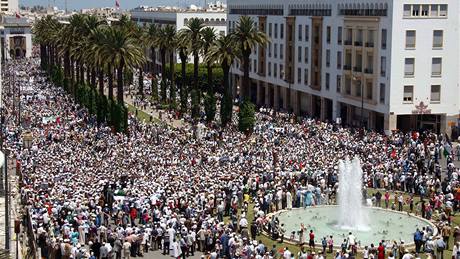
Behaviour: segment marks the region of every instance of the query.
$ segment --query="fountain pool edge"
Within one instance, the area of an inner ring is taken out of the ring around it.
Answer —
[[[408,215],[426,223],[428,225],[432,227],[433,231],[433,236],[436,236],[438,234],[438,230],[434,223],[429,220],[423,218],[411,213],[390,210],[378,207],[366,207],[370,209],[403,215],[408,216]],[[280,210],[266,215],[268,222],[271,221],[272,217],[284,212],[287,212],[295,210],[304,210],[304,208],[294,208],[291,210]],[[296,246],[299,246],[298,240],[291,240],[288,232],[287,235],[285,233],[283,243],[285,243]],[[325,208],[329,207],[334,207],[338,208],[338,205],[322,205],[320,206],[311,206],[306,208],[308,209]],[[408,248],[415,247],[415,242],[411,238],[410,242],[406,241],[404,247]],[[267,231],[266,224],[263,228],[263,235],[270,239],[272,239]],[[319,248],[323,247],[322,246],[320,241],[319,243],[317,238],[315,244]],[[340,244],[334,243],[334,248],[340,248]],[[414,231],[415,233],[415,228]]]

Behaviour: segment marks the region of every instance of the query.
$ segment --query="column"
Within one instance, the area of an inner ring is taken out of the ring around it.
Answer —
[[[397,126],[397,115],[391,114],[385,114],[384,117],[384,128],[385,134],[390,135],[392,130],[395,130]]]
[[[274,97],[273,108],[276,110],[280,109],[279,108],[279,87],[277,85],[273,85],[274,93]]]
[[[257,83],[257,87],[256,100],[256,104],[259,106],[263,105],[262,104],[262,84],[264,83],[258,80]]]
[[[270,99],[270,91],[271,89],[270,84],[266,83],[264,83],[264,87],[265,89],[264,94],[265,94],[264,98],[264,102],[265,106],[269,107],[271,102]]]
[[[325,98],[324,97],[320,97],[321,99],[320,116],[320,120],[323,121],[326,119],[326,114],[327,110],[326,112],[327,107]]]
[[[339,104],[340,103],[335,100],[332,100],[333,104],[332,102],[332,118],[334,122],[336,121],[337,117],[341,116],[339,115],[339,111],[340,111],[338,107]]]
[[[300,92],[296,90],[292,90],[291,93],[291,106],[293,110],[293,112],[297,115],[301,114],[300,113],[299,98]]]

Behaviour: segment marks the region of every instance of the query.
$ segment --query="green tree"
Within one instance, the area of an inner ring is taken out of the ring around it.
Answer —
[[[151,70],[152,78],[151,84],[152,90],[152,96],[154,100],[158,100],[158,83],[157,79],[156,62],[156,50],[158,46],[159,32],[159,26],[153,23],[149,26],[146,36],[147,45],[150,49],[151,58],[152,66],[152,72]]]
[[[223,90],[224,88],[223,96],[221,102],[221,109],[220,111],[221,123],[224,128],[231,121],[233,105],[232,104],[232,88],[229,82],[229,74],[230,68],[233,62],[239,53],[238,44],[235,44],[234,38],[230,35],[222,35],[216,40],[214,45],[210,49],[209,53],[206,57],[207,61],[214,61],[220,63],[223,71]]]
[[[186,69],[188,57],[189,52],[188,51],[190,42],[187,34],[182,31],[178,33],[177,40],[177,48],[179,52],[179,56],[181,61],[181,78],[179,86],[180,92],[180,109],[182,114],[185,114],[187,112],[188,94],[188,90],[186,84]]]
[[[255,105],[251,102],[248,100],[242,100],[244,101],[240,104],[240,108],[238,116],[238,127],[241,132],[247,133],[251,133],[255,125],[256,118],[255,117]]]

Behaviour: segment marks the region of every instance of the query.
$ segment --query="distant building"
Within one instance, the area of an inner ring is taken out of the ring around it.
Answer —
[[[83,9],[81,11],[82,14],[87,14],[94,15],[100,18],[101,19],[107,20],[118,19],[124,14],[120,9],[112,7],[105,7],[103,8]]]
[[[168,7],[156,7],[156,8],[141,6],[131,10],[131,20],[137,23],[141,26],[147,26],[153,23],[164,26],[169,24],[175,26],[176,30],[178,31],[186,27],[187,22],[193,18],[198,18],[203,20],[206,27],[211,27],[215,29],[216,33],[225,35],[227,30],[227,18],[226,5],[219,2],[209,4],[207,8],[199,7],[192,5],[188,8]],[[156,64],[161,66],[160,56],[158,52]],[[146,55],[150,58],[152,55]],[[148,53],[151,50],[147,50]],[[180,59],[176,59],[180,62]]]
[[[19,7],[18,0],[0,0],[0,11],[3,13],[14,13],[19,11]]]
[[[331,121],[340,121],[348,125],[359,126],[363,125],[372,129],[390,131],[398,129],[406,131],[420,129],[429,129],[435,132],[450,133],[459,123],[460,97],[459,88],[459,33],[460,25],[458,0],[435,1],[383,0],[308,0],[303,1],[293,0],[227,0],[229,32],[235,29],[240,16],[250,16],[260,31],[264,31],[271,40],[266,47],[260,47],[254,50],[250,57],[251,99],[258,104]],[[241,64],[235,62],[231,72],[234,89],[241,86],[243,74]]]
[[[1,54],[2,60],[6,60],[24,58],[24,57],[28,58],[32,56],[32,35],[31,30],[32,26],[28,19],[24,18],[18,18],[15,16],[0,16],[0,34]]]

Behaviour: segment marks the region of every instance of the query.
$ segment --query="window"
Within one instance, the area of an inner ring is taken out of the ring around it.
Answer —
[[[441,76],[442,70],[442,58],[432,58],[432,76]]]
[[[268,45],[268,57],[270,58],[272,55],[272,45],[271,41]]]
[[[278,54],[277,56],[278,50],[278,44],[276,43],[274,43],[274,58],[277,58]]]
[[[404,73],[406,77],[410,77],[414,76],[415,59],[413,58],[405,58],[405,68]]]
[[[416,17],[420,15],[420,6],[418,5],[413,5],[412,8],[412,16]]]
[[[381,62],[380,67],[381,71],[380,72],[381,76],[384,76],[382,77],[386,76],[386,57],[382,56],[381,57]]]
[[[339,94],[341,91],[341,75],[337,75],[336,82],[336,90]]]
[[[347,95],[351,95],[351,79],[350,77],[346,77],[345,80],[345,92]]]
[[[404,86],[403,102],[408,103],[412,103],[413,101],[413,86],[411,85],[408,85]]]
[[[307,25],[305,25],[305,41],[307,41],[308,43],[309,39],[309,26]]]
[[[302,61],[302,47],[300,46],[298,46],[298,63],[301,63]]]
[[[327,26],[326,31],[326,41],[329,45],[331,41],[331,27],[329,26]]]
[[[255,59],[254,58],[253,63],[254,73],[258,72],[257,71],[257,60]]]
[[[308,47],[305,47],[304,58],[305,65],[306,64],[308,64],[308,58],[309,56]]]
[[[253,60],[249,59],[249,71],[253,72],[252,71],[252,67],[253,69],[252,65],[252,61]]]
[[[431,91],[430,98],[430,102],[440,102],[440,87],[442,86],[438,85],[431,85]]]
[[[283,66],[281,63],[279,66],[279,78],[282,79],[283,79],[284,69],[283,71]]]
[[[414,30],[407,30],[406,33],[406,48],[410,48],[411,49],[415,48],[416,40],[416,31]]]
[[[284,55],[284,48],[283,44],[280,44],[280,59],[283,59]]]
[[[274,25],[274,38],[277,39],[278,35],[278,25],[276,22]]]
[[[268,76],[271,76],[271,62],[268,62]]]
[[[437,17],[439,15],[438,12],[438,5],[433,5],[435,4],[431,5],[430,12],[430,16],[435,17]]]
[[[384,83],[380,83],[380,87],[379,100],[381,104],[385,104],[385,91],[386,93],[385,85]]]
[[[308,85],[308,69],[304,69],[304,84],[307,85]]]
[[[366,97],[367,99],[372,100],[373,98],[373,86],[372,82],[368,82],[366,86]]]
[[[429,14],[429,5],[422,5],[421,17],[422,16],[423,16],[427,17]]]
[[[343,52],[339,51],[337,53],[337,69],[341,69],[342,67],[342,53]]]
[[[403,16],[406,17],[410,17],[411,13],[411,5],[409,4],[405,4],[404,7]]]
[[[273,77],[276,78],[277,78],[278,67],[276,63],[274,63],[273,73]]]
[[[448,16],[447,15],[447,4],[441,4],[439,7],[439,16],[444,17]]]
[[[337,32],[338,40],[338,45],[341,45],[342,43],[342,27],[339,26],[338,29],[338,34]]]
[[[330,67],[330,51],[328,48],[326,51],[326,67]]]
[[[326,90],[329,90],[330,88],[330,75],[331,74],[327,73],[325,75],[325,82]]]
[[[280,24],[280,39],[283,39],[284,37],[284,24]]]
[[[298,26],[298,40],[301,41],[302,41],[303,37],[302,39],[302,26],[300,23]]]
[[[298,68],[297,73],[297,83],[300,84],[301,84],[302,78],[301,68]]]
[[[387,41],[387,31],[386,29],[382,29],[381,42],[381,47],[382,49],[386,49]]]
[[[272,35],[272,23],[269,23],[269,36],[271,39]]]
[[[441,30],[434,30],[433,33],[433,48],[442,48],[443,46],[443,31]]]

